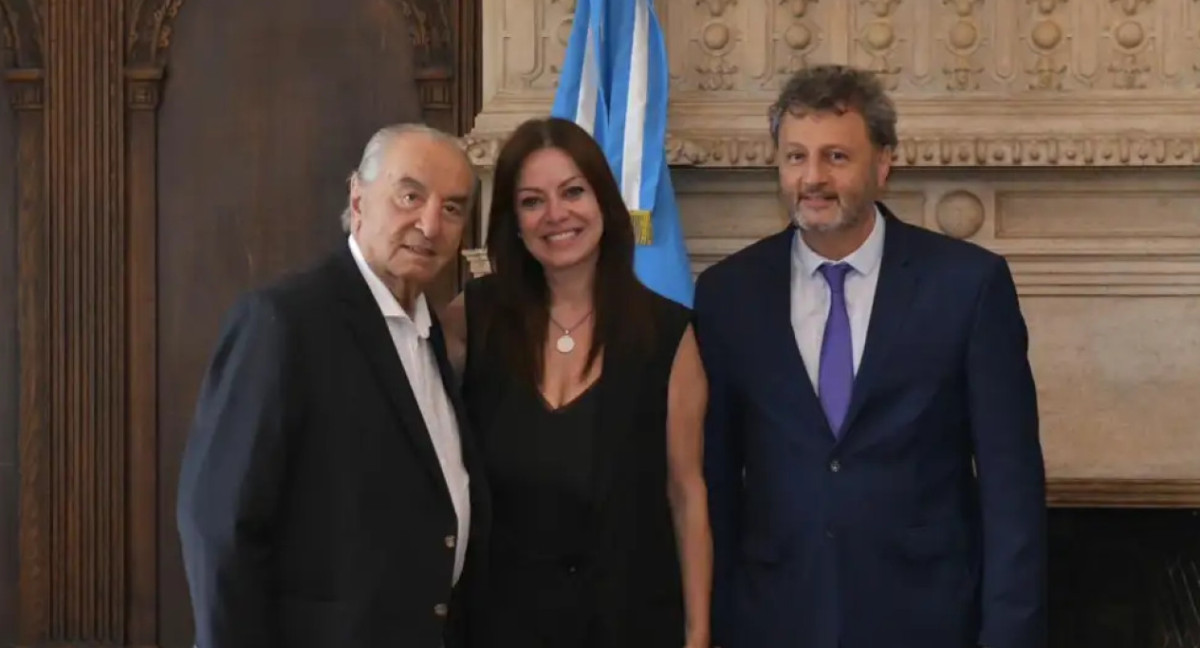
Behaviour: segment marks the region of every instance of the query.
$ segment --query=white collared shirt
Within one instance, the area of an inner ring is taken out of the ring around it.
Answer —
[[[829,286],[818,269],[825,262],[836,262],[824,258],[809,247],[798,229],[794,235],[791,268],[791,321],[799,351],[814,389],[818,389],[820,354],[824,331],[831,303]],[[859,248],[842,260],[853,268],[846,276],[844,287],[851,332],[854,370],[856,374],[860,365],[871,315],[883,252],[885,221],[876,207],[874,226],[869,236]]]
[[[458,533],[454,541],[455,559],[452,583],[457,583],[462,571],[469,534],[470,517],[469,476],[462,459],[461,443],[455,411],[447,394],[429,338],[431,319],[425,295],[418,296],[412,316],[405,312],[389,289],[367,264],[355,239],[351,234],[349,245],[355,261],[382,313],[434,446],[458,520]]]

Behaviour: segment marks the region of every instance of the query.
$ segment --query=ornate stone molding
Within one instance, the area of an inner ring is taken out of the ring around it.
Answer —
[[[1129,133],[993,135],[967,136],[934,134],[903,137],[893,159],[896,165],[902,167],[1090,167],[1175,166],[1200,164],[1200,132],[1174,134]],[[668,163],[677,166],[716,167],[760,167],[774,164],[774,146],[768,137],[698,134],[669,134],[666,143]],[[473,163],[483,167],[493,167],[500,147],[507,135],[472,134],[461,141]]]
[[[874,70],[890,89],[900,115],[897,165],[918,167],[1031,166],[1062,167],[1176,166],[1200,164],[1200,22],[1200,0],[1148,2],[1067,2],[1063,0],[956,0],[905,2],[898,0],[772,0],[768,2],[696,1],[659,4],[658,13],[665,33],[671,80],[670,134],[666,143],[671,164],[708,167],[750,167],[771,165],[773,152],[767,137],[766,110],[786,77],[806,65],[825,62],[847,63]],[[570,30],[573,3],[556,0],[496,0],[485,5],[484,64],[484,105],[466,147],[484,167],[493,162],[498,142],[527,116],[546,114],[552,102]]]

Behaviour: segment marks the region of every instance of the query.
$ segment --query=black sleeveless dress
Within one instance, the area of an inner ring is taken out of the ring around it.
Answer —
[[[488,276],[467,284],[468,353],[463,388],[468,414],[484,455],[492,503],[490,542],[484,577],[473,580],[473,598],[482,614],[473,614],[470,648],[680,648],[684,642],[683,594],[666,484],[666,428],[667,386],[674,355],[691,315],[686,308],[651,293],[654,338],[651,353],[625,353],[620,349],[606,349],[601,377],[573,400],[553,410],[536,387],[511,376],[490,325],[497,313],[494,282]]]

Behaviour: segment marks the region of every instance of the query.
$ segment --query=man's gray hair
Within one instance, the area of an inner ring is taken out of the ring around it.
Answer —
[[[844,65],[827,64],[801,69],[790,78],[769,110],[770,131],[773,142],[777,144],[783,115],[788,114],[800,117],[811,113],[828,112],[840,114],[852,109],[859,112],[866,122],[870,139],[878,149],[895,149],[898,143],[896,128],[897,115],[895,107],[876,75],[868,71]]]
[[[410,134],[423,134],[449,144],[462,153],[464,159],[472,171],[474,181],[471,201],[473,205],[479,186],[479,179],[474,167],[456,137],[437,128],[421,123],[400,123],[386,126],[374,133],[365,146],[358,166],[350,178],[357,177],[360,183],[369,184],[379,177],[384,152],[387,146],[402,136]],[[343,231],[349,233],[351,228],[352,211],[348,198],[346,206],[340,216]]]

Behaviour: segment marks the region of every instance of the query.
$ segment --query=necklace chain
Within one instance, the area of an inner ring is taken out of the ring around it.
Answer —
[[[582,324],[591,316],[593,309],[589,309],[587,313],[582,317],[572,326],[568,328],[563,326],[550,314],[550,321],[563,331],[563,335],[569,335],[571,330],[573,330]]]

